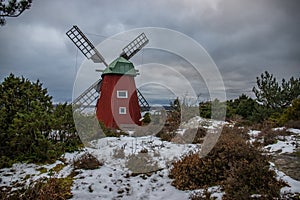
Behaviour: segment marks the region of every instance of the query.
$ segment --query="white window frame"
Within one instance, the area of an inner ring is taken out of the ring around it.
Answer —
[[[127,114],[127,112],[126,107],[119,107],[119,114],[123,115]]]
[[[117,90],[117,98],[128,98],[128,91],[126,90]],[[125,92],[125,96],[119,94],[122,93]]]

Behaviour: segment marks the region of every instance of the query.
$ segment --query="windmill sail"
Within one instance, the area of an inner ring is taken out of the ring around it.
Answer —
[[[123,51],[120,56],[128,60],[132,57],[146,45],[149,41],[145,34],[143,33],[142,33],[138,36],[131,42],[125,47],[124,46]]]
[[[88,88],[79,96],[73,101],[73,106],[80,112],[82,112],[87,109],[91,107],[95,107],[93,105],[95,101],[99,98],[99,96],[101,85],[102,80],[100,79],[99,79]]]
[[[144,111],[148,111],[150,110],[150,106],[149,104],[140,91],[137,89],[138,100],[139,102],[140,108],[142,112]]]
[[[80,50],[88,59],[92,59],[94,63],[104,63],[105,66],[108,66],[104,58],[98,51],[94,46],[83,33],[78,27],[74,25],[66,34],[72,41]]]

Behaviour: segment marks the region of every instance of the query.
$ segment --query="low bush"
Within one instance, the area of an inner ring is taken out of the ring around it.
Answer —
[[[169,131],[165,129],[167,128],[164,128],[156,134],[156,137],[162,138],[160,139],[164,141],[169,141],[169,142],[176,136],[176,132],[174,131]]]
[[[6,156],[1,156],[0,163],[0,169],[3,168],[7,168],[12,166],[15,161]]]
[[[148,111],[147,113],[145,113],[144,117],[143,115],[143,120],[142,121],[144,125],[146,125],[150,123],[151,121],[151,115]]]
[[[96,169],[102,166],[104,164],[98,160],[95,156],[90,153],[86,152],[78,158],[74,159],[73,163],[74,169]]]
[[[249,144],[246,139],[246,130],[235,128],[224,127],[223,131],[217,143],[210,153],[206,157],[200,158],[198,153],[187,155],[180,160],[173,163],[173,167],[170,172],[170,178],[174,179],[172,185],[181,190],[193,190],[218,185],[222,185],[225,191],[227,199],[235,199],[240,194],[242,194],[248,198],[253,194],[259,194],[267,196],[268,198],[279,197],[279,190],[282,185],[282,182],[276,180],[274,172],[269,169],[268,157],[261,154],[262,152]]]
[[[73,183],[73,177],[69,176],[65,178],[43,178],[39,179],[36,181],[31,183],[28,187],[20,189],[20,190],[9,191],[3,192],[5,191],[1,191],[1,195],[2,199],[8,199],[15,200],[13,199],[24,200],[32,200],[36,199],[43,200],[63,200],[71,198],[73,196],[71,192],[71,188]]]
[[[291,128],[300,129],[300,120],[289,120],[289,121],[285,123],[285,125],[287,128]]]
[[[223,184],[224,189],[226,193],[224,196],[224,199],[249,199],[250,195],[257,194],[261,195],[260,199],[271,199],[280,197],[280,188],[286,185],[283,181],[279,181],[275,180],[276,174],[273,170],[270,170],[269,164],[267,161],[254,159],[253,161],[248,161],[246,158],[238,162],[235,162],[232,168],[229,172],[226,179]]]
[[[73,183],[73,179],[72,177],[68,177],[66,178],[51,178],[49,179],[45,182],[41,180],[36,183],[33,187],[28,189],[25,194],[26,197],[27,195],[30,199],[51,200],[55,200],[60,199],[62,200],[71,198],[73,196],[71,192],[71,188]],[[29,199],[28,198],[24,198],[27,199]]]
[[[103,122],[99,121],[100,126],[103,132],[106,137],[119,137],[123,135],[127,135],[129,134],[123,131],[118,129],[106,128]]]
[[[120,130],[114,129],[106,129],[105,132],[104,131],[106,137],[119,137],[123,135],[126,135],[124,136],[128,135],[127,133]]]
[[[259,133],[258,138],[259,139],[263,139],[263,145],[266,146],[270,144],[273,144],[277,143],[278,137],[279,136],[286,136],[291,134],[287,132],[286,129],[282,129],[276,130],[269,128],[265,128]]]
[[[187,143],[191,143],[190,142],[194,144],[201,143],[203,142],[203,138],[206,136],[207,132],[208,131],[204,128],[200,127],[196,128],[188,129],[184,132],[183,137],[183,138]]]

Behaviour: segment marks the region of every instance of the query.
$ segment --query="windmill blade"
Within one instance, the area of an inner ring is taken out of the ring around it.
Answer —
[[[149,41],[145,34],[143,33],[142,33],[138,36],[131,42],[125,47],[124,46],[123,51],[120,56],[128,60],[132,57],[146,45]]]
[[[73,101],[72,105],[80,112],[82,112],[88,108],[92,107],[92,105],[99,97],[100,90],[102,81],[103,80],[99,79],[88,88],[80,95]]]
[[[104,63],[105,66],[108,66],[104,58],[98,51],[94,46],[83,33],[75,24],[66,34],[72,41],[80,50],[88,59],[92,59],[94,63]]]
[[[140,107],[140,108],[142,112],[144,111],[148,111],[150,110],[150,106],[149,104],[140,91],[138,89],[136,90],[137,92],[138,99]]]

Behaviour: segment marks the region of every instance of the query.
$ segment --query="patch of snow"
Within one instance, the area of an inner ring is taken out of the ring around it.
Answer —
[[[288,176],[283,172],[275,168],[275,164],[271,162],[270,161],[271,168],[275,171],[278,180],[280,179],[286,182],[289,186],[284,186],[286,187],[281,188],[281,194],[290,193],[300,193],[300,181],[298,181]]]
[[[277,131],[281,131],[287,128],[285,127],[275,127],[277,128],[272,128],[272,130]]]
[[[67,165],[59,172],[57,173],[52,171],[53,175],[50,175],[50,170],[58,164],[62,164],[62,162],[61,161],[57,161],[53,164],[41,165],[22,163],[18,163],[14,164],[11,168],[8,168],[0,169],[0,176],[1,178],[0,187],[5,186],[12,187],[12,191],[19,189],[23,184],[27,186],[33,181],[35,181],[41,178],[47,177],[48,178],[51,176],[61,177],[65,177],[69,175],[72,171],[72,167]],[[44,173],[40,171],[43,167],[44,168],[48,171]],[[15,184],[18,183],[18,185]]]
[[[300,129],[288,128],[290,129],[285,130],[287,131],[295,134],[300,134]]]
[[[249,137],[250,135],[249,143],[251,144],[256,141],[260,141],[261,143],[261,141],[257,139],[257,136],[262,132],[258,130],[249,130],[248,133]]]
[[[210,193],[210,197],[211,199],[222,200],[223,196],[225,193],[226,192],[222,192],[222,187],[220,186],[212,186],[207,189],[207,193],[208,192]],[[200,193],[202,196],[203,198],[205,195],[205,191],[206,193],[205,189],[198,189],[200,190],[195,190],[191,192],[191,194],[196,193]]]
[[[176,132],[177,134],[184,135],[184,134],[186,130],[187,129],[178,129]]]
[[[165,168],[172,160],[180,158],[181,156],[190,152],[194,152],[201,149],[199,144],[177,144],[170,142],[162,141],[158,138],[154,136],[132,137],[124,136],[119,137],[121,138],[109,137],[100,139],[93,142],[93,148],[88,149],[91,153],[95,155],[100,160],[104,160],[105,164],[109,165],[118,169],[125,169],[126,159],[117,159],[113,156],[119,151],[124,152],[124,157],[127,158],[131,155],[135,155],[142,151],[143,149],[147,149],[149,155],[151,155],[153,162],[157,162],[160,167]]]
[[[208,129],[216,129],[221,127],[226,124],[230,124],[227,122],[218,120],[210,119],[206,119],[199,116],[196,116],[192,118],[187,122],[185,122],[181,124],[181,128],[188,129],[202,127]]]
[[[250,196],[252,197],[250,198],[261,198],[263,196],[259,194],[254,194]]]
[[[171,185],[172,180],[168,177],[169,171],[169,163],[179,158],[183,155],[191,151],[199,150],[199,145],[189,144],[176,144],[169,142],[162,141],[158,138],[153,136],[134,137],[123,136],[119,138],[109,137],[100,139],[93,142],[94,148],[87,149],[99,159],[104,160],[105,165],[96,170],[82,170],[82,173],[78,174],[75,178],[74,184],[72,188],[73,198],[71,199],[89,199],[93,198],[106,199],[174,199],[188,199],[190,191],[180,191]],[[126,168],[126,163],[128,156],[139,153],[142,149],[147,149],[150,156],[151,154],[152,163],[157,163],[162,170],[154,173],[149,176],[144,175],[130,176],[131,171]],[[124,151],[124,158],[114,158],[114,151],[119,150]]]
[[[289,136],[277,136],[278,141],[276,142],[278,143],[268,145],[264,147],[267,150],[272,153],[275,152],[279,152],[279,154],[286,153],[291,153],[295,152],[297,147],[299,144],[299,140],[295,135],[291,135]],[[298,129],[290,129],[286,130],[292,133],[297,134],[300,133],[300,130]],[[279,130],[278,128],[277,130]]]
[[[259,134],[260,133],[262,132],[258,130],[251,130],[248,132],[248,136],[249,135],[252,137],[257,137]]]
[[[291,140],[284,141],[278,140],[278,142],[277,143],[268,145],[263,148],[267,149],[270,152],[280,152],[279,154],[287,153],[291,153],[295,152],[296,148],[296,144],[292,142],[291,141]],[[287,136],[286,138],[288,138]]]

